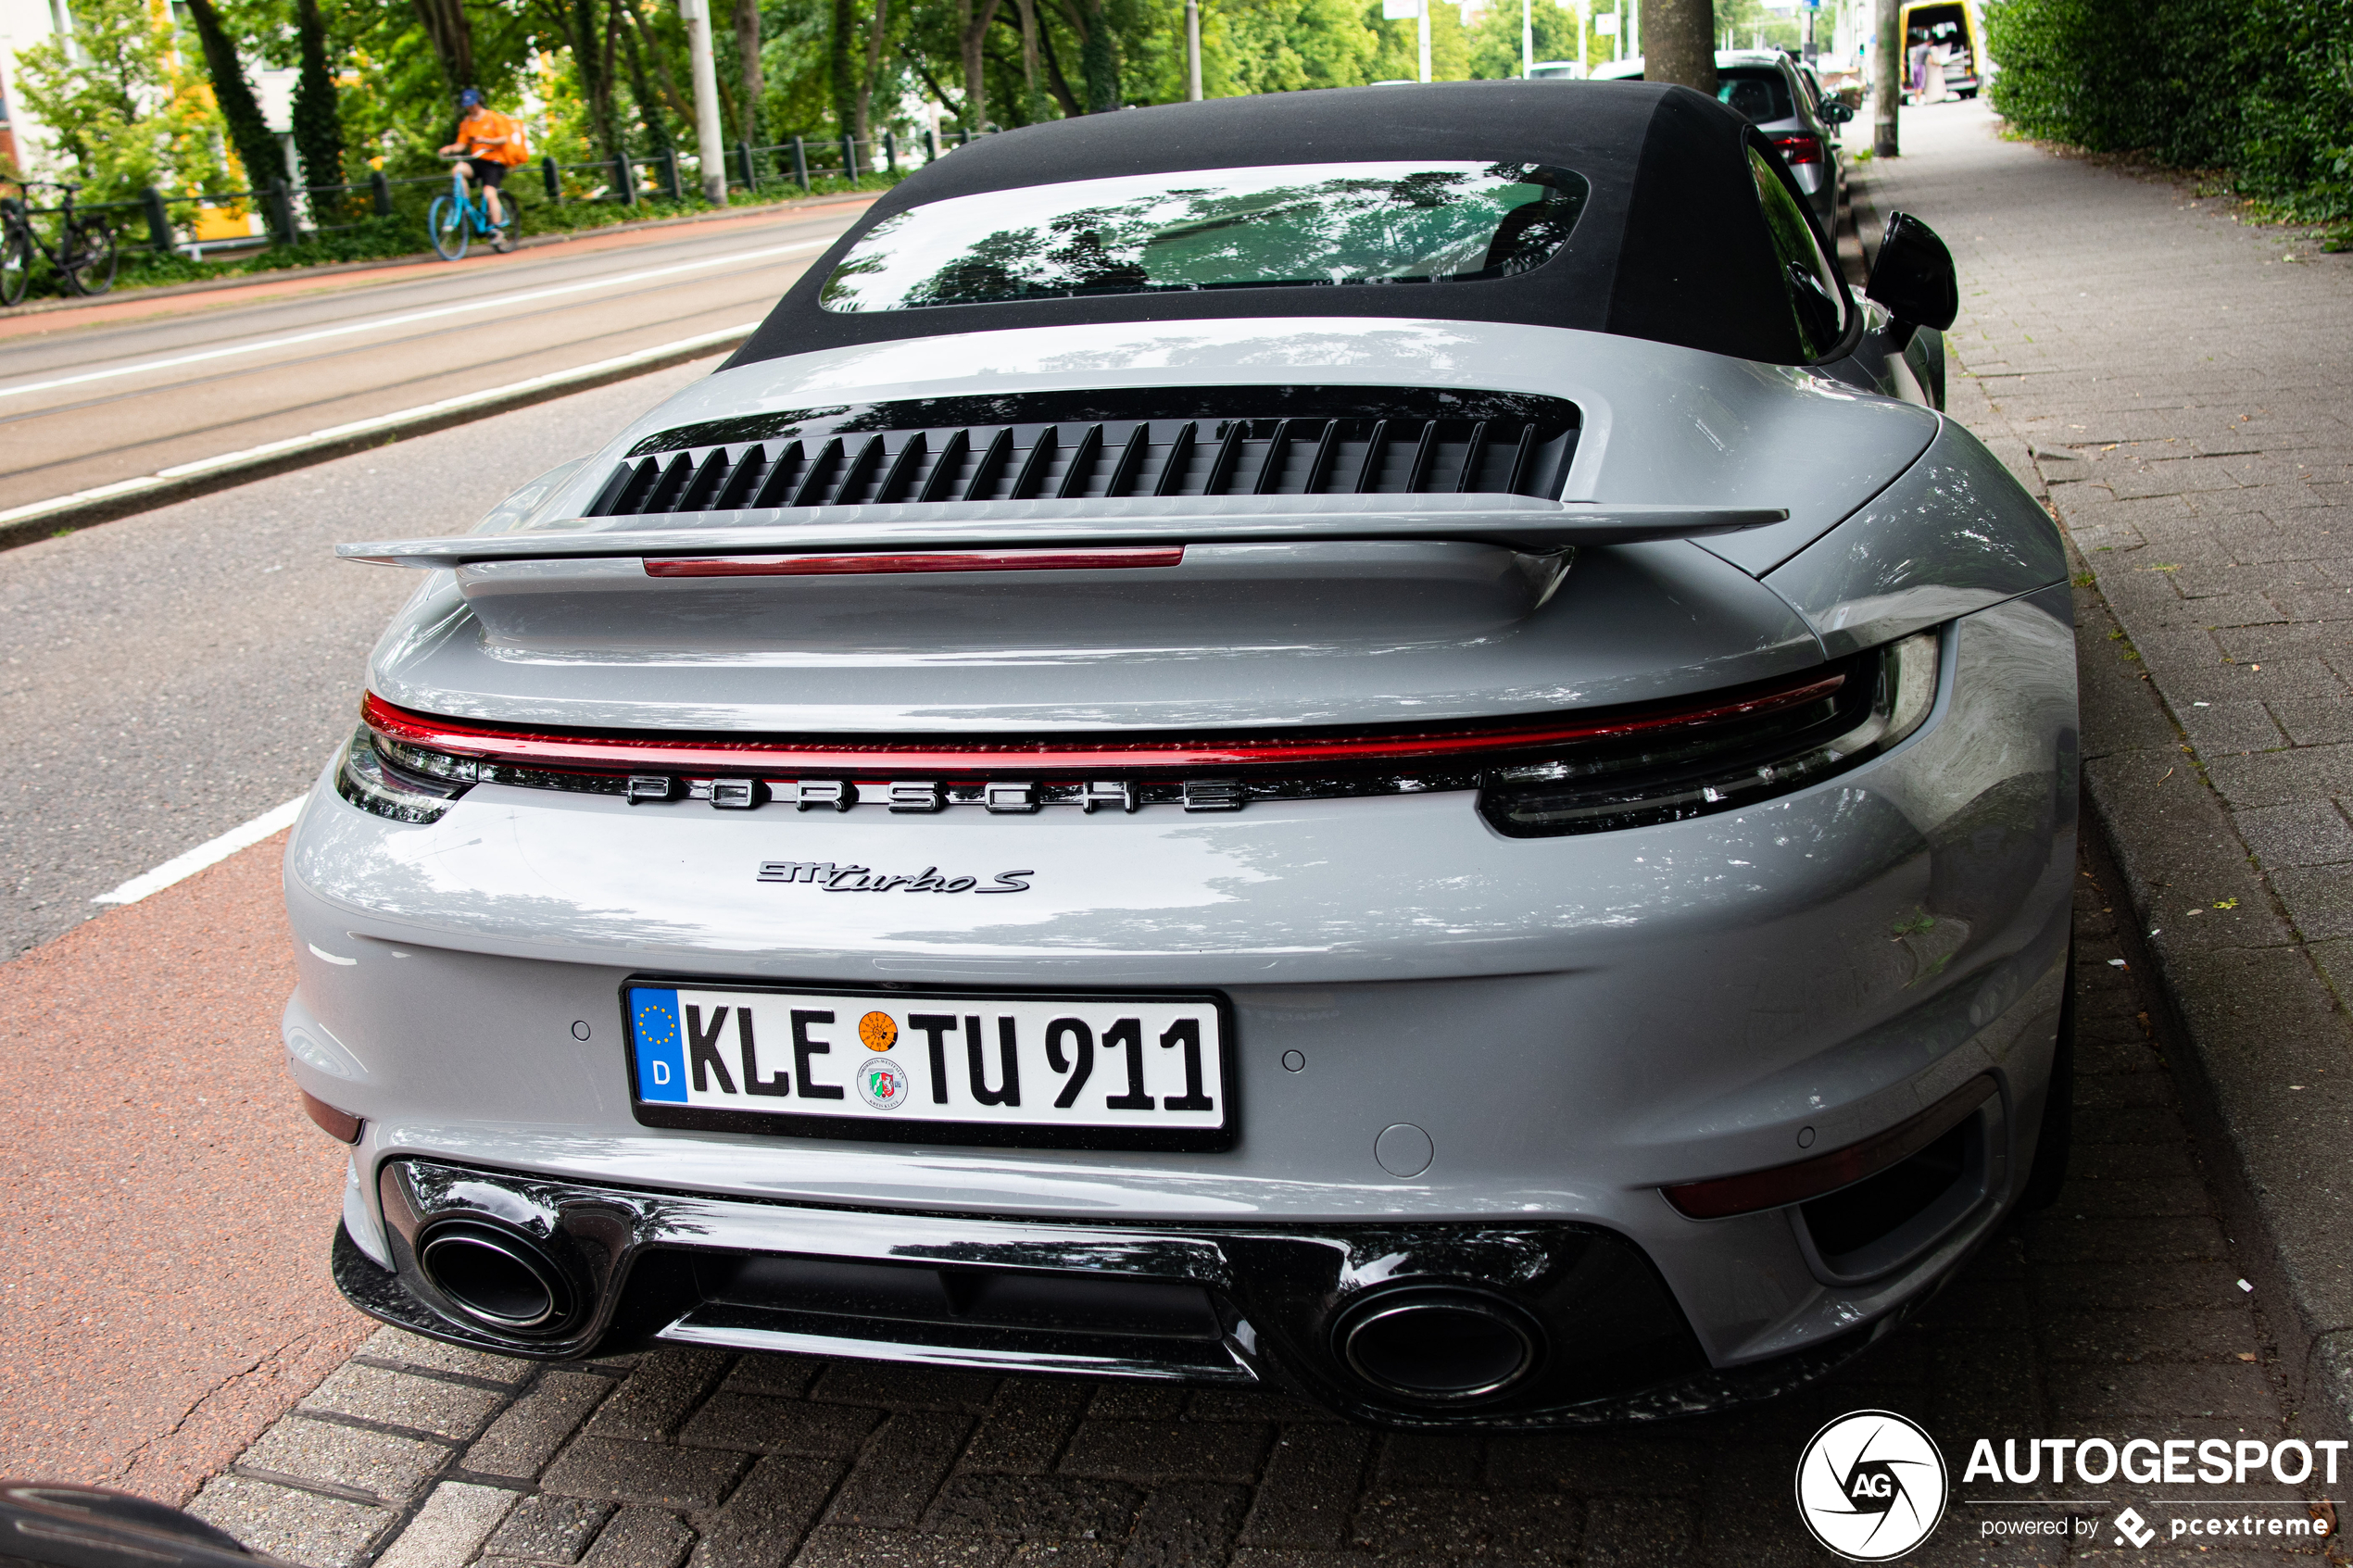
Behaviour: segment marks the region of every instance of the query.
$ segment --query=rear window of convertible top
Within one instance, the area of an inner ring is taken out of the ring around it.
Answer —
[[[988,192],[920,205],[880,221],[857,242],[824,284],[820,304],[832,312],[863,312],[1176,290],[1479,281],[1521,273],[1545,262],[1564,245],[1585,203],[1588,183],[1576,173],[1535,165],[1432,161],[1288,165],[1098,179]]]

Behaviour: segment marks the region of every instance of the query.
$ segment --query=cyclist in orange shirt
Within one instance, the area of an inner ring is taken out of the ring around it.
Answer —
[[[479,90],[468,87],[459,94],[458,103],[464,114],[456,130],[457,141],[439,149],[441,156],[464,155],[462,162],[469,178],[481,183],[491,221],[497,228],[493,237],[494,248],[504,253],[514,246],[505,231],[500,185],[507,169],[523,161],[527,154],[522,131],[511,119],[487,107]]]

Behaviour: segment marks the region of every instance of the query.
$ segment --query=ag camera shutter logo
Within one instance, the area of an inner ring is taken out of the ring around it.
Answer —
[[[1948,1499],[1949,1479],[1940,1450],[1923,1429],[1905,1417],[1885,1411],[1861,1411],[1834,1419],[1813,1436],[1801,1457],[1796,1473],[1796,1499],[1801,1518],[1819,1544],[1839,1556],[1858,1562],[1881,1562],[1903,1556],[1925,1540],[1939,1524]]]

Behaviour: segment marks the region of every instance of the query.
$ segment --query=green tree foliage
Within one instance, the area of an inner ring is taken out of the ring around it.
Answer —
[[[1416,23],[1411,19],[1383,20],[1378,0],[1371,0],[1365,10],[1366,24],[1375,31],[1379,44],[1367,81],[1416,81],[1419,69]],[[1430,0],[1431,81],[1461,81],[1472,78],[1470,31],[1464,23],[1459,8],[1448,0]]]
[[[2012,125],[2027,133],[2105,151],[2140,151],[2169,166],[2229,168],[2243,193],[2270,200],[2286,216],[2315,220],[2353,217],[2353,0],[2262,0],[2226,5],[2221,0],[1992,0],[1987,8],[1988,49],[2000,68],[1990,87],[1994,102]]]
[[[1470,74],[1474,79],[1490,80],[1517,78],[1522,67],[1521,11],[1516,0],[1496,0],[1477,17],[1469,35]],[[1577,60],[1579,15],[1575,9],[1557,5],[1554,0],[1531,0],[1528,15],[1533,36],[1534,61]],[[1606,57],[1605,42],[1600,54],[1589,54],[1589,61]]]
[[[333,0],[321,6],[331,66],[342,80],[337,102],[345,143],[355,157],[396,177],[437,172],[434,149],[450,140],[459,116],[442,56],[412,0]],[[553,56],[558,69],[570,63],[569,38],[561,28],[556,0],[468,0],[464,13],[472,82],[494,106],[513,113],[520,104],[535,47]],[[241,13],[256,19],[255,31],[279,41],[293,35],[290,0],[237,0]],[[267,30],[258,24],[265,4],[283,8]],[[265,48],[279,64],[283,42],[264,42]]]
[[[773,139],[783,141],[797,135],[826,135],[831,128],[833,107],[830,63],[831,7],[810,0],[774,0],[762,7],[762,60],[765,92],[762,113]],[[953,62],[952,44],[944,58]]]
[[[82,200],[127,200],[150,184],[177,194],[227,187],[226,172],[213,144],[221,127],[202,78],[182,47],[167,12],[145,0],[80,0],[75,8],[74,51],[53,37],[19,52],[17,88],[28,110],[56,132],[57,171],[85,186]],[[46,165],[28,172],[52,172]]]

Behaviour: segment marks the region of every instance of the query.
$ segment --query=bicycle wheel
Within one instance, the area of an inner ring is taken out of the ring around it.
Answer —
[[[445,195],[434,199],[428,212],[428,233],[434,250],[444,259],[455,260],[463,257],[468,246],[471,228],[468,207]]]
[[[116,277],[118,263],[117,241],[112,229],[101,220],[78,220],[66,236],[65,270],[67,284],[73,293],[86,296],[100,295],[109,291]]]
[[[27,293],[31,267],[31,247],[29,235],[21,226],[12,222],[5,225],[5,232],[0,232],[0,305],[12,307],[21,303]]]

